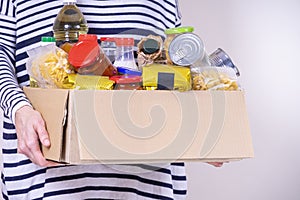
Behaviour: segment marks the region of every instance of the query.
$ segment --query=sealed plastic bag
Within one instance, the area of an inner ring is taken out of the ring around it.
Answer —
[[[73,87],[73,84],[68,82],[68,75],[74,73],[75,73],[73,67],[69,64],[68,59],[68,54],[64,51],[53,44],[51,44],[44,46],[40,46],[33,49],[27,51],[29,58],[26,64],[29,75],[36,81],[39,87],[44,88],[64,88],[68,89]]]

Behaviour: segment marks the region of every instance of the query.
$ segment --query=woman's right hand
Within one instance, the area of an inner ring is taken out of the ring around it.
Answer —
[[[50,147],[50,141],[48,133],[45,126],[45,123],[40,113],[29,106],[23,106],[16,112],[15,119],[15,124],[18,140],[18,152],[23,154],[27,156],[32,162],[40,166],[46,167],[47,166],[55,166],[58,164],[53,162],[46,160],[41,151],[40,147],[40,143],[46,147]]]

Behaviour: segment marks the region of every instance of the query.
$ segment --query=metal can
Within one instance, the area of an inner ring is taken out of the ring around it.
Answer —
[[[219,48],[211,54],[209,55],[209,59],[212,66],[225,67],[229,67],[233,68],[236,73],[237,76],[240,76],[240,73],[238,68],[234,64],[232,60],[224,50],[220,48]]]
[[[172,41],[169,46],[169,54],[170,58],[174,64],[182,66],[189,66],[193,65],[202,66],[206,66],[210,65],[208,57],[206,53],[204,44],[201,38],[197,35],[193,33],[185,33],[175,37]]]
[[[173,63],[170,57],[169,52],[169,48],[170,44],[175,37],[181,34],[190,33],[192,33],[194,31],[194,27],[190,26],[182,26],[184,27],[179,27],[167,29],[165,30],[166,38],[164,42],[164,46],[163,48],[165,52],[164,51],[166,58],[167,64],[173,64]]]

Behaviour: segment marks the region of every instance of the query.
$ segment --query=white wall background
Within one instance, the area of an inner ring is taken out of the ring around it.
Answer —
[[[183,25],[191,25],[195,27],[195,31],[204,41],[208,52],[210,53],[219,47],[223,48],[232,58],[241,71],[240,82],[245,90],[250,123],[255,153],[255,158],[227,164],[220,168],[215,168],[203,163],[188,163],[187,169],[189,182],[189,200],[286,200],[300,200],[300,67],[300,0],[253,0],[249,1],[235,0],[179,0],[183,17]]]

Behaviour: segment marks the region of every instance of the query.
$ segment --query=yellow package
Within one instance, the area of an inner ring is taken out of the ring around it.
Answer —
[[[109,79],[109,77],[105,76],[86,75],[74,74],[70,74],[68,77],[69,82],[74,85],[74,89],[85,90],[112,90],[115,82]]]
[[[183,91],[191,90],[191,77],[190,68],[186,67],[172,65],[154,64],[150,64],[152,65],[147,65],[143,67],[143,71],[142,75],[143,79],[143,86],[144,88],[159,89],[176,90]]]

